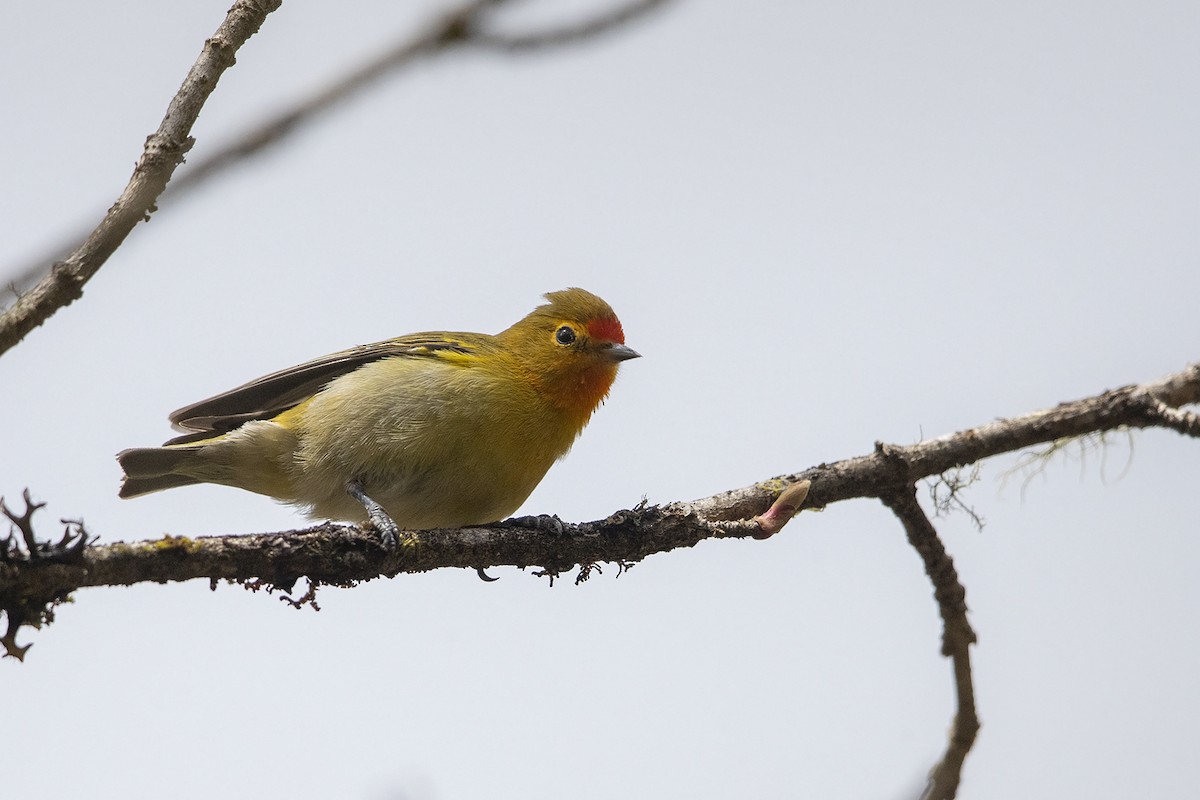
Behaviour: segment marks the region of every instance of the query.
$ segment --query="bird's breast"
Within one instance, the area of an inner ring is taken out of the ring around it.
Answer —
[[[582,425],[565,409],[555,407],[527,383],[511,377],[425,359],[393,359],[369,364],[332,382],[309,402],[297,426],[300,443],[296,459],[297,483],[330,486],[353,479],[362,481],[367,493],[383,505],[402,528],[449,527],[495,521],[514,512],[537,485],[554,461],[567,452]]]

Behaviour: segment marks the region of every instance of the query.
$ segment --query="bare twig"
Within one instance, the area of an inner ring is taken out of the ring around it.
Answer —
[[[505,36],[486,29],[486,13],[509,0],[471,0],[448,12],[441,13],[414,33],[408,32],[384,50],[284,111],[258,123],[226,144],[192,163],[170,187],[164,200],[169,200],[264,149],[279,143],[300,126],[331,110],[382,79],[422,57],[444,52],[458,45],[497,45]],[[524,34],[520,39],[539,42],[544,47],[565,45],[610,32],[662,4],[667,0],[640,0],[562,29]],[[517,51],[523,47],[500,47]]]
[[[220,27],[204,44],[200,55],[172,100],[158,129],[147,138],[143,152],[125,189],[97,227],[66,259],[54,264],[48,275],[0,316],[0,354],[5,352],[60,308],[81,297],[84,285],[99,269],[139,222],[148,219],[174,171],[192,145],[191,128],[222,74],[235,63],[235,53],[260,27],[267,15],[279,7],[282,0],[236,0]]]
[[[290,107],[263,120],[236,136],[232,140],[193,162],[167,192],[164,201],[171,200],[238,163],[285,139],[300,126],[331,110],[379,80],[423,56],[428,56],[461,43],[473,33],[484,11],[508,0],[472,0],[448,12],[440,13],[414,33],[409,32],[387,48]]]
[[[552,29],[522,33],[507,33],[494,30],[477,30],[469,37],[472,44],[514,53],[527,52],[557,47],[600,36],[652,11],[665,5],[669,0],[635,0],[624,5],[603,11],[593,17],[568,23]]]
[[[668,0],[637,0],[587,19],[552,30],[519,34],[507,34],[487,29],[484,23],[486,12],[509,0],[471,0],[447,12],[440,13],[414,33],[408,31],[392,45],[294,105],[259,122],[234,137],[227,143],[191,161],[162,193],[161,204],[166,204],[243,161],[285,140],[300,127],[350,99],[369,86],[426,56],[448,51],[458,45],[469,43],[504,52],[520,52],[566,45],[606,34],[664,4]],[[46,272],[46,266],[80,247],[79,243],[88,233],[81,232],[25,267],[14,271],[14,276],[8,283],[14,296],[20,297],[22,291]],[[0,344],[4,341],[0,327]]]
[[[966,592],[959,579],[952,561],[932,524],[915,498],[915,486],[886,493],[881,499],[902,522],[909,542],[922,558],[926,572],[934,586],[934,593],[943,622],[942,654],[951,658],[954,666],[957,706],[946,751],[942,759],[931,771],[922,800],[954,800],[960,780],[962,765],[974,742],[980,725],[975,706],[969,647],[976,642],[976,636],[967,619]]]

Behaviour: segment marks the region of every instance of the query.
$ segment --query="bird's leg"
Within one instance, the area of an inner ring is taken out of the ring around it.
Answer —
[[[382,506],[367,495],[360,481],[351,479],[345,486],[347,493],[360,503],[366,510],[371,524],[378,532],[385,547],[392,549],[396,547],[398,540],[399,528]]]

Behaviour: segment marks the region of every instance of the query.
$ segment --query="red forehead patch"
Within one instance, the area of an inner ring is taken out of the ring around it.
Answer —
[[[620,321],[614,317],[604,317],[591,320],[587,324],[587,332],[592,338],[599,339],[624,345],[624,334]]]

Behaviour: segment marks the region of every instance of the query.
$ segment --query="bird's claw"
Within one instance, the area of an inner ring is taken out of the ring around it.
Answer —
[[[399,539],[399,527],[382,506],[366,494],[362,485],[358,480],[347,482],[345,490],[363,506],[367,513],[370,523],[378,533],[384,547],[390,550],[396,549]]]
[[[379,515],[371,514],[369,517],[371,526],[378,532],[381,542],[386,549],[393,550],[398,546],[399,528],[391,518],[385,514]]]

